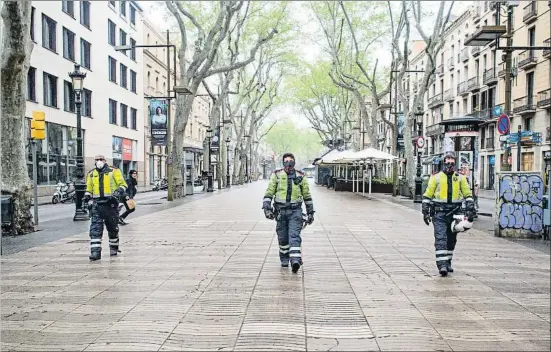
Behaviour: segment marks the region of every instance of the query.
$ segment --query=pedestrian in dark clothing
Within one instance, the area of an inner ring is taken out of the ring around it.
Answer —
[[[137,181],[137,170],[130,170],[129,175],[126,181],[128,186],[126,193],[126,199],[123,199],[122,201],[126,209],[126,210],[119,218],[119,224],[124,225],[128,224],[123,220],[130,214],[135,211],[135,205],[133,199],[137,192],[137,187],[136,189]],[[132,200],[131,202],[128,200]],[[132,203],[131,205],[128,203]]]

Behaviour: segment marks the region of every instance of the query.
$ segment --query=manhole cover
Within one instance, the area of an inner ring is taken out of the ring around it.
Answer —
[[[151,202],[147,203],[139,203],[139,205],[155,205],[164,204],[161,202]]]

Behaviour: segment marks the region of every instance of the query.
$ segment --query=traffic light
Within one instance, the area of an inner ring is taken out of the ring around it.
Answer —
[[[32,115],[31,126],[31,137],[32,139],[41,140],[45,139],[45,113],[40,111],[33,111]]]

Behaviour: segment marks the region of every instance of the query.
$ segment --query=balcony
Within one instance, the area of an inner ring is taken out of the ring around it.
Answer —
[[[548,39],[544,41],[544,46],[549,46],[549,49],[545,50],[543,50],[543,57],[551,57],[551,38]]]
[[[505,67],[506,69],[506,64],[507,63],[503,62],[499,64],[499,66],[498,77],[503,78],[505,77],[505,72],[506,74]]]
[[[477,76],[470,78],[467,82],[467,90],[470,92],[475,92],[479,90],[480,90],[480,81],[478,76]]]
[[[444,65],[442,64],[440,65],[436,68],[436,69],[435,73],[440,76],[444,74]]]
[[[524,23],[527,24],[531,23],[537,19],[537,1],[530,1],[530,3],[524,7],[523,20]]]
[[[518,67],[525,70],[529,69],[533,67],[537,64],[537,59],[535,55],[535,51],[533,50],[526,50],[522,52],[521,52],[519,56]]]
[[[494,149],[495,147],[494,137],[490,137],[485,140],[485,148],[488,149]]]
[[[534,97],[530,96],[527,96],[513,100],[513,113],[521,115],[521,116],[535,113],[536,109],[536,107],[534,103]]]
[[[454,100],[455,98],[454,94],[453,93],[453,89],[449,88],[451,89],[448,89],[443,93],[444,101],[449,102]]]
[[[475,24],[479,22],[481,18],[481,8],[478,6],[477,6],[474,11],[473,16],[473,21]]]
[[[484,71],[483,76],[483,84],[490,86],[497,84],[498,79],[494,68],[490,68],[490,69]]]
[[[481,50],[480,46],[475,46],[471,48],[471,55],[474,57],[478,56],[480,54]]]
[[[445,130],[444,131],[444,126],[438,123],[427,127],[426,130],[426,136],[429,137],[433,136],[440,135],[444,134]]]
[[[443,105],[443,103],[442,94],[437,94],[428,99],[428,107],[431,108],[437,107]]]
[[[458,95],[462,95],[463,96],[468,94],[469,92],[467,88],[467,82],[464,81],[464,82],[459,83],[457,87],[457,91]]]
[[[546,89],[548,90],[540,91],[538,94],[537,108],[550,108],[551,106],[551,89]]]
[[[487,120],[491,119],[491,109],[485,109],[483,110],[470,112],[472,113],[470,115],[476,118]]]
[[[449,70],[453,70],[454,68],[455,63],[454,62],[454,58],[452,54],[452,58],[451,56],[447,61],[447,65]]]
[[[470,57],[469,50],[469,49],[470,48],[466,47],[462,49],[461,54],[461,60],[464,62],[468,61]]]

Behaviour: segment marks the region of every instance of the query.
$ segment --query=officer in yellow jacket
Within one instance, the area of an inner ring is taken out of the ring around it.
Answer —
[[[93,261],[101,259],[101,245],[104,222],[107,229],[109,238],[110,252],[110,256],[116,256],[119,251],[118,220],[119,216],[118,211],[118,197],[124,196],[127,186],[120,169],[108,166],[104,155],[97,155],[95,158],[95,169],[91,170],[87,175],[86,190],[84,198],[86,202],[90,202],[93,198],[91,209],[90,240],[91,252],[89,259]]]
[[[466,209],[465,215],[471,223],[474,215],[474,202],[472,197],[472,193],[465,176],[460,174],[456,173],[456,157],[454,152],[447,152],[444,157],[444,163],[442,171],[430,177],[427,188],[423,196],[422,209],[425,222],[428,226],[432,218],[434,229],[436,262],[439,272],[442,276],[447,276],[448,273],[453,271],[451,264],[452,259],[457,240],[457,232],[452,231],[451,225],[454,220],[452,216],[460,210],[464,201]]]
[[[272,175],[269,184],[264,196],[263,203],[263,207],[266,218],[277,220],[276,233],[277,231],[279,246],[279,254],[282,267],[288,267],[290,262],[293,274],[297,272],[302,264],[301,249],[302,240],[300,235],[303,226],[302,207],[304,201],[308,218],[307,223],[310,224],[314,222],[314,210],[313,203],[307,179],[304,173],[294,169],[295,163],[295,159],[292,153],[286,153],[283,156],[284,169],[276,170]],[[274,204],[274,208],[272,208],[272,200]]]

